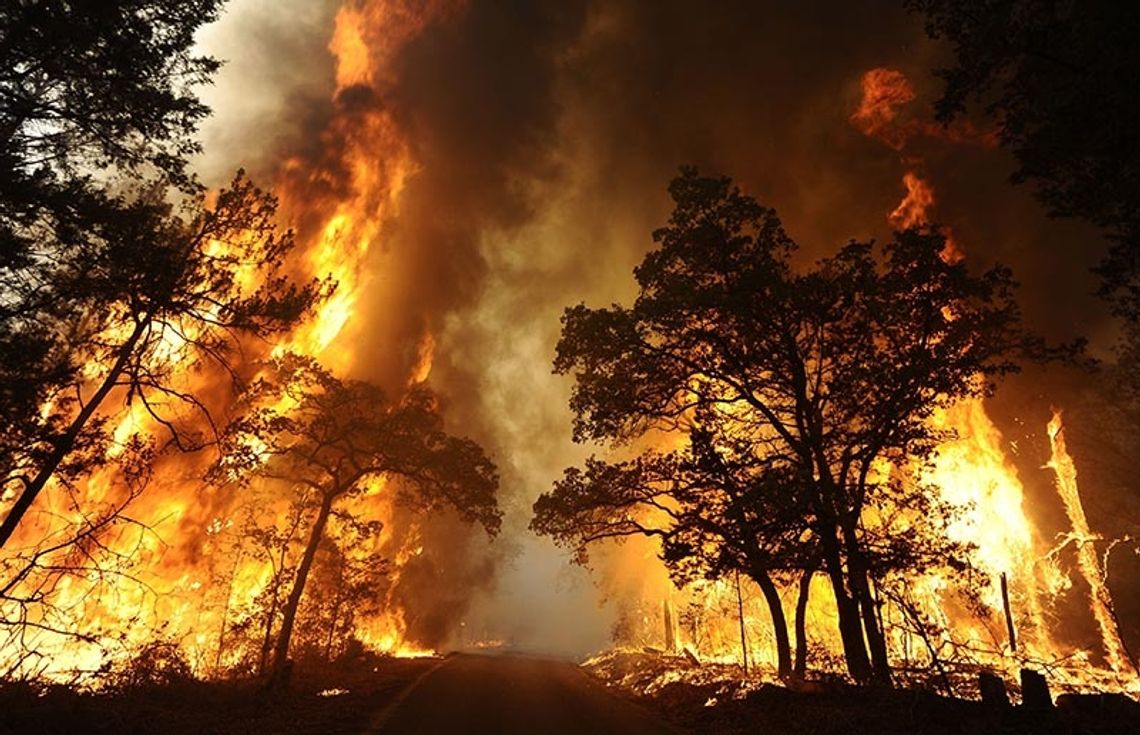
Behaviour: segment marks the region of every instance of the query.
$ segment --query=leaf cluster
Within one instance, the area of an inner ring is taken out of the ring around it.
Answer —
[[[208,474],[211,481],[248,484],[259,477],[311,492],[315,501],[336,499],[364,492],[371,480],[390,479],[401,503],[431,511],[448,505],[466,519],[479,523],[492,534],[499,529],[501,514],[495,499],[498,482],[497,468],[476,442],[445,433],[436,397],[424,387],[416,387],[397,399],[391,399],[377,386],[367,382],[338,379],[310,358],[290,353],[270,361],[242,397],[238,415],[222,434],[221,457]]]

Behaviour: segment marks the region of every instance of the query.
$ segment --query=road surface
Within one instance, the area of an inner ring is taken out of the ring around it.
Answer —
[[[417,682],[376,719],[372,732],[378,735],[462,735],[466,734],[517,735],[676,735],[680,731],[664,723],[639,706],[615,695],[570,663],[526,656],[462,654],[451,656]]]

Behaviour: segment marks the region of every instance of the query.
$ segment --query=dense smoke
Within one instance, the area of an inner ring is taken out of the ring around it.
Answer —
[[[851,4],[721,2],[706,8],[689,2],[474,0],[428,24],[396,52],[386,84],[333,96],[333,59],[327,48],[338,3],[237,1],[203,43],[230,63],[207,98],[216,111],[201,169],[213,183],[241,164],[268,181],[281,180],[288,161],[308,161],[336,185],[335,127],[361,105],[385,108],[406,140],[416,167],[369,255],[369,286],[353,312],[353,372],[396,391],[434,344],[429,383],[445,397],[449,429],[482,441],[500,465],[507,518],[503,537],[490,545],[451,519],[435,521],[423,532],[424,558],[401,583],[411,632],[428,646],[497,637],[575,654],[606,644],[609,622],[598,602],[633,576],[601,573],[602,591],[548,545],[525,534],[532,499],[588,451],[569,442],[568,383],[549,374],[562,309],[581,300],[596,306],[631,298],[631,270],[651,244],[650,233],[668,214],[665,186],[681,163],[732,176],[761,202],[777,209],[808,262],[852,238],[888,237],[887,216],[903,196],[904,155],[922,159],[924,176],[939,193],[934,218],[952,226],[972,265],[1009,264],[1023,285],[1022,302],[1028,324],[1054,341],[1089,336],[1096,354],[1105,355],[1113,333],[1088,270],[1104,248],[1097,234],[1080,225],[1047,220],[1027,192],[1006,182],[1012,163],[998,148],[962,144],[938,135],[921,136],[903,153],[851,125],[864,71],[878,66],[901,70],[915,86],[914,115],[923,116],[939,89],[930,72],[944,50],[924,37],[920,19],[907,15],[896,0]],[[1022,380],[1004,411],[1040,443],[1049,403],[1075,399],[1076,378],[1053,379],[1062,396]],[[1029,484],[1047,495],[1050,481],[1040,476]],[[1090,502],[1093,527],[1106,503]],[[1044,460],[1026,448],[1030,469]]]

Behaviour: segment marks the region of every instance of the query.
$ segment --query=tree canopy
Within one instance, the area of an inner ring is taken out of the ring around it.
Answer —
[[[264,337],[285,330],[297,322],[322,291],[318,283],[296,284],[283,272],[284,258],[294,245],[292,234],[276,232],[276,201],[238,174],[231,187],[219,193],[211,206],[202,194],[191,199],[183,216],[164,201],[137,200],[89,234],[102,240],[103,247],[83,264],[82,278],[71,285],[72,294],[91,291],[102,307],[96,312],[92,303],[81,312],[38,324],[37,329],[69,335],[58,360],[68,367],[52,383],[39,385],[43,403],[30,415],[14,417],[12,429],[0,439],[0,484],[16,498],[0,528],[0,545],[5,544],[36,497],[51,479],[72,482],[107,460],[109,398],[120,395],[126,403],[138,402],[168,435],[168,440],[184,450],[202,447],[202,427],[213,427],[208,407],[183,381],[202,361],[232,372],[231,355],[244,338]]]
[[[1104,229],[1114,244],[1098,270],[1103,279],[1102,292],[1119,312],[1133,320],[1140,318],[1140,133],[1132,122],[1140,116],[1140,53],[1134,41],[1140,32],[1140,9],[1134,3],[1105,1],[1072,3],[1049,0],[907,0],[908,7],[925,15],[930,36],[948,40],[953,46],[953,63],[937,72],[946,85],[936,108],[944,123],[964,113],[976,102],[997,124],[1001,143],[1010,149],[1018,163],[1012,181],[1030,183],[1051,216],[1082,218]]]
[[[194,95],[194,87],[206,82],[220,63],[191,53],[195,30],[215,18],[222,0],[202,0],[172,4],[154,0],[115,0],[62,3],[47,0],[19,0],[0,7],[0,377],[0,428],[5,435],[27,429],[20,422],[36,413],[58,386],[74,378],[82,359],[72,347],[91,333],[93,317],[117,296],[104,294],[87,282],[88,264],[116,256],[113,243],[126,232],[141,193],[155,194],[170,182],[187,194],[198,189],[186,172],[187,158],[200,149],[194,133],[208,110]],[[137,265],[123,258],[115,267],[127,271]]]
[[[654,232],[655,247],[634,271],[640,292],[632,307],[568,307],[553,369],[573,377],[574,439],[621,445],[675,432],[689,444],[676,452],[645,451],[629,463],[590,459],[584,471],[573,467],[535,506],[534,528],[576,548],[602,537],[641,533],[662,537],[664,559],[683,577],[691,565],[714,575],[735,568],[760,582],[772,571],[816,563],[832,582],[849,670],[857,679],[887,678],[889,669],[870,584],[895,569],[935,564],[948,554],[965,564],[964,554],[937,531],[942,511],[927,488],[905,472],[927,459],[943,435],[928,422],[934,411],[966,396],[986,396],[1000,377],[1017,369],[1016,356],[1045,349],[1022,329],[1010,271],[999,266],[977,275],[941,257],[946,241],[934,228],[903,231],[883,247],[853,241],[804,271],[793,264],[794,245],[773,210],[762,207],[724,178],[709,178],[685,168],[669,187],[676,206],[667,226]]]
[[[390,399],[379,387],[367,382],[338,379],[309,358],[288,354],[270,362],[241,398],[237,416],[224,431],[221,456],[209,474],[213,482],[247,484],[257,479],[271,483],[270,487],[296,497],[308,534],[282,613],[281,628],[274,647],[273,678],[277,685],[286,684],[289,648],[296,615],[318,549],[337,501],[365,494],[371,482],[386,480],[384,492],[393,494],[397,503],[426,511],[452,508],[468,521],[480,523],[491,535],[498,531],[502,517],[496,501],[498,478],[496,467],[477,443],[445,433],[436,397],[424,387],[415,387],[397,399]],[[379,525],[371,525],[369,534],[380,533]]]
[[[61,3],[21,0],[0,9],[0,488],[12,502],[0,527],[0,546],[4,545],[49,480],[73,481],[106,461],[111,397],[139,403],[180,449],[201,447],[202,427],[212,425],[204,401],[179,380],[204,361],[232,371],[230,356],[243,340],[263,338],[293,326],[320,292],[316,284],[297,284],[286,276],[285,258],[294,245],[291,233],[276,231],[276,201],[239,174],[229,188],[209,197],[187,172],[188,157],[199,150],[195,128],[209,110],[195,97],[195,87],[208,81],[219,62],[192,54],[195,31],[217,16],[219,0],[172,4],[147,0]],[[185,408],[196,409],[197,430],[178,420]]]
[[[50,0],[15,0],[0,10],[0,175],[4,204],[31,203],[78,180],[82,184],[107,167],[154,168],[185,182],[187,158],[201,149],[193,133],[210,110],[196,98],[194,87],[206,83],[221,64],[217,60],[192,54],[196,30],[216,19],[224,0],[192,0],[175,4],[156,0],[85,0],[63,3]]]

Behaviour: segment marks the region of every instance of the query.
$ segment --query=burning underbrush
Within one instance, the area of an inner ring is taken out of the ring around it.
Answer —
[[[669,654],[663,651],[646,648],[639,650],[616,649],[593,657],[583,663],[583,667],[592,674],[609,684],[638,695],[653,697],[678,682],[710,692],[710,701],[738,699],[762,684],[776,680],[774,671],[753,671],[751,676],[743,676],[740,665],[719,663],[703,663],[690,653],[683,655]]]
[[[0,687],[0,708],[5,714],[0,726],[0,733],[40,733],[50,735],[80,732],[96,734],[167,733],[175,735],[205,733],[254,735],[287,732],[356,733],[368,731],[374,720],[401,692],[440,663],[437,658],[399,658],[365,653],[315,668],[300,668],[293,680],[291,696],[284,700],[266,697],[260,682],[253,680],[203,681],[194,678],[175,647],[154,645],[109,673],[108,687],[99,692],[79,691],[72,687],[48,682],[10,683]]]
[[[391,110],[376,102],[393,82],[386,67],[395,53],[447,7],[405,8],[398,2],[345,3],[328,46],[337,82],[328,102],[328,119],[313,150],[286,155],[272,165],[275,195],[268,195],[239,174],[231,188],[201,196],[197,219],[167,225],[191,255],[167,265],[179,276],[173,297],[158,287],[105,308],[107,325],[95,331],[98,348],[77,352],[81,367],[59,393],[81,398],[44,401],[49,451],[26,445],[0,491],[5,510],[0,579],[0,677],[10,680],[49,680],[84,687],[116,687],[120,677],[175,681],[280,676],[288,659],[336,662],[359,645],[377,654],[418,655],[447,644],[474,588],[487,582],[494,561],[468,524],[474,519],[496,530],[495,469],[474,443],[443,435],[441,403],[426,386],[434,345],[426,318],[408,317],[416,325],[380,363],[361,367],[357,348],[361,330],[400,331],[380,320],[352,319],[375,271],[398,275],[413,267],[387,239],[409,176],[419,167]],[[380,289],[388,300],[376,311],[405,313],[403,289]],[[476,488],[481,497],[461,510],[455,502]],[[417,493],[427,484],[450,494],[447,499]],[[326,440],[335,432],[345,441],[335,449]],[[57,424],[69,429],[58,442],[52,436]],[[155,271],[141,280],[166,283]]]
[[[652,649],[610,651],[585,661],[583,668],[603,683],[661,713],[674,722],[693,731],[718,735],[751,732],[776,732],[789,735],[863,732],[886,733],[1131,733],[1140,714],[1140,703],[1119,695],[1062,693],[1056,699],[1056,707],[1026,704],[1019,688],[1011,686],[1017,705],[977,701],[977,670],[970,679],[963,670],[958,696],[939,695],[927,688],[906,685],[896,689],[854,687],[838,675],[820,675],[805,681],[778,684],[773,669],[752,670],[746,676],[739,665],[699,662],[692,654],[678,655]]]

